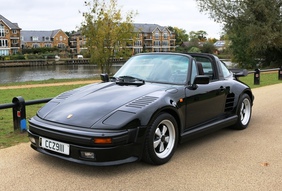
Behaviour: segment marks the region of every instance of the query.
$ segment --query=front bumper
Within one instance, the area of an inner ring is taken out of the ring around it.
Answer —
[[[102,133],[98,131],[92,130],[88,132],[87,131],[73,130],[69,131],[66,127],[65,131],[62,131],[63,128],[55,127],[54,124],[49,124],[47,123],[43,125],[42,121],[39,121],[32,119],[28,130],[28,136],[34,140],[31,144],[32,148],[37,151],[48,155],[60,158],[65,160],[82,164],[97,166],[103,166],[118,165],[132,162],[140,160],[142,156],[143,146],[145,135],[146,127],[137,127],[136,129],[111,131]],[[62,142],[69,144],[70,150],[69,155],[61,154],[41,147],[39,141],[39,137],[42,137]],[[113,144],[102,145],[94,144],[93,137],[113,137]],[[82,152],[93,152],[95,157],[90,159],[83,156]]]

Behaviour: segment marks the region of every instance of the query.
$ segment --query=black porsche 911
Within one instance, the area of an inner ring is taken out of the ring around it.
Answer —
[[[123,164],[140,160],[157,165],[163,164],[169,161],[175,152],[177,145],[187,140],[227,127],[241,130],[246,128],[250,122],[254,97],[249,87],[238,80],[238,78],[247,74],[246,70],[237,70],[232,72],[215,55],[198,53],[181,54],[177,53],[145,53],[133,56],[110,78],[106,75],[101,75],[102,82],[88,85],[63,93],[54,98],[38,111],[36,115],[30,119],[28,132],[32,148],[42,153],[66,160],[83,164],[102,166]]]

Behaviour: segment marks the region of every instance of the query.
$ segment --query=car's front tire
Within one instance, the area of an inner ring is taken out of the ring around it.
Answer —
[[[252,112],[252,107],[251,100],[248,94],[243,94],[240,99],[238,103],[237,113],[238,117],[238,119],[237,123],[233,126],[231,126],[235,129],[240,130],[246,129],[250,121]]]
[[[161,113],[153,122],[151,126],[148,130],[144,148],[143,157],[143,161],[147,162],[152,164],[159,165],[163,164],[169,161],[173,155],[177,146],[178,140],[178,129],[176,121],[173,116],[167,113]]]

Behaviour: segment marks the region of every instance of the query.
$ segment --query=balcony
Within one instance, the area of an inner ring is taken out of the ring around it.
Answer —
[[[19,43],[12,43],[11,46],[12,48],[15,47],[19,48],[20,47]]]
[[[10,39],[13,40],[19,40],[21,38],[18,36],[11,36]]]

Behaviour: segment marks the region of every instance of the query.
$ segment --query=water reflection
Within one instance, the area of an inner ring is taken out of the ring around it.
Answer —
[[[34,81],[38,81],[50,79],[60,79],[83,78],[90,78],[97,77],[100,75],[100,71],[96,65],[50,65],[46,66],[42,66],[22,67],[0,68],[0,84],[16,82]],[[113,66],[111,72],[114,73],[121,67],[119,66]]]

